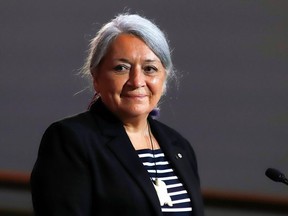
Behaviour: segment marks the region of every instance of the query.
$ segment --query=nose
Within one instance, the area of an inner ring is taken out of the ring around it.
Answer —
[[[132,68],[130,72],[129,77],[128,84],[136,88],[142,87],[146,85],[145,76],[145,75],[142,71],[141,67],[134,67],[136,68]]]

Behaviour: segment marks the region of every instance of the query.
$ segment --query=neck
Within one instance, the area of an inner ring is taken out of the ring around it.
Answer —
[[[154,137],[150,130],[148,121],[146,119],[142,121],[138,121],[136,125],[134,121],[132,125],[131,122],[126,122],[124,123],[124,127],[129,138],[135,150],[146,149],[158,149],[159,147],[159,145],[157,141]]]
[[[148,123],[147,119],[145,119],[141,121],[135,121],[123,122],[124,127],[127,133],[130,134],[140,134],[138,135],[142,134],[143,135],[148,134]]]
[[[147,121],[148,116],[146,115],[144,116],[138,117],[134,117],[122,119],[123,124],[125,129],[127,133],[140,133],[144,131],[144,132],[148,132],[148,119]]]

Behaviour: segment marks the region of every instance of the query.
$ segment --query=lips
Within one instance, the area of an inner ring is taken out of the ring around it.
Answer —
[[[146,91],[134,90],[136,91],[132,91],[122,92],[120,96],[122,97],[131,98],[140,98],[138,99],[148,97],[149,95]]]
[[[146,94],[121,94],[121,97],[138,98],[143,98],[149,96]]]

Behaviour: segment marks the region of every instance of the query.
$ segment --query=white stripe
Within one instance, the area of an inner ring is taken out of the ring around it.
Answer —
[[[145,166],[149,166],[147,167],[151,166],[155,166],[155,163],[145,162],[143,162],[144,167]]]
[[[142,158],[146,157],[151,158],[165,157],[164,156],[164,154],[162,153],[158,154],[154,154],[154,155],[150,153],[145,153],[141,154],[138,154],[139,157]]]
[[[164,170],[157,170],[158,171],[156,172],[156,170],[147,170],[149,173],[166,173],[173,172],[173,170],[171,169],[168,169]]]
[[[138,154],[139,158],[149,157],[153,157],[153,154],[149,153],[145,153],[143,154]]]
[[[192,211],[192,207],[188,207],[190,208],[162,208],[162,212],[185,212]]]
[[[167,188],[172,188],[184,186],[183,185],[182,183],[178,183],[176,184],[167,185]]]
[[[185,198],[187,199],[183,199],[172,201],[173,204],[177,204],[181,203],[190,202],[190,198]]]
[[[167,193],[171,196],[180,195],[181,194],[185,194],[188,192],[185,190],[183,190],[181,191],[169,193]]]
[[[164,157],[164,153],[158,153],[153,155],[156,157]]]
[[[163,181],[167,180],[171,180],[178,179],[178,177],[176,176],[172,176],[170,177],[166,177],[158,178]],[[155,180],[155,178],[151,178],[154,180]]]
[[[169,164],[168,161],[164,161],[160,162],[153,163],[149,162],[143,162],[143,165],[146,166],[155,166],[155,164],[158,165],[165,165]]]
[[[159,161],[161,162],[156,162],[156,165],[166,165],[170,163],[167,161]]]

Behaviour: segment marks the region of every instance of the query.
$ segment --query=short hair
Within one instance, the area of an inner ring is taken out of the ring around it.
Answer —
[[[113,19],[102,27],[97,33],[95,37],[91,40],[90,45],[88,56],[84,65],[81,72],[83,76],[91,76],[92,72],[96,69],[105,55],[110,45],[117,36],[121,34],[131,34],[143,40],[146,44],[155,54],[160,60],[162,64],[166,71],[166,79],[169,80],[175,76],[172,62],[171,57],[171,52],[165,34],[158,28],[156,24],[149,20],[136,14],[120,14]]]

